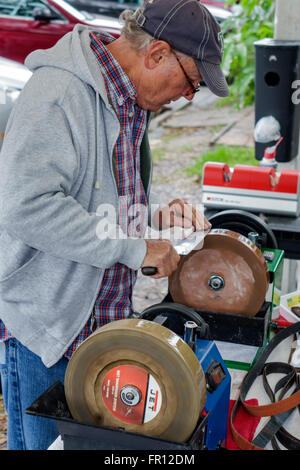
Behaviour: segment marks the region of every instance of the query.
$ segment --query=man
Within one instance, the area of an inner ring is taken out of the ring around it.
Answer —
[[[1,339],[5,342],[6,360],[2,366],[3,392],[8,418],[8,449],[46,449],[57,436],[56,423],[25,414],[25,409],[56,380],[63,380],[68,361],[79,344],[97,328],[110,321],[125,318],[132,312],[132,293],[138,269],[145,266],[157,267],[155,278],[167,276],[176,268],[179,258],[169,240],[144,239],[146,213],[162,229],[174,225],[203,229],[210,225],[201,213],[184,201],[176,200],[153,212],[150,194],[151,164],[147,135],[148,112],[160,110],[161,106],[182,96],[192,100],[202,78],[212,91],[220,96],[227,96],[228,89],[220,68],[222,57],[222,45],[219,25],[204,7],[195,0],[150,0],[135,13],[124,12],[124,31],[119,39],[78,25],[51,49],[33,52],[25,62],[34,73],[22,92],[9,120],[0,160],[0,289]]]

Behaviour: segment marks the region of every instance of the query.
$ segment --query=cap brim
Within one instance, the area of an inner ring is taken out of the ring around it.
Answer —
[[[207,62],[195,60],[196,63],[203,80],[209,89],[216,95],[220,97],[224,97],[229,96],[230,92],[229,88],[221,68],[220,65],[214,64]]]

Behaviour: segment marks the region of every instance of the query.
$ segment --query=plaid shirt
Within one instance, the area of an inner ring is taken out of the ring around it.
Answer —
[[[120,134],[115,146],[116,167],[117,171],[116,177],[119,194],[119,223],[123,231],[129,236],[143,236],[146,226],[143,222],[146,218],[147,207],[146,196],[140,175],[140,146],[146,126],[146,112],[135,104],[136,96],[136,90],[132,83],[106,47],[107,44],[115,39],[105,33],[90,33],[91,47],[99,64],[99,72],[103,74],[107,93],[120,121]],[[124,265],[118,263],[110,268],[106,269],[91,317],[66,352],[65,357],[70,358],[78,346],[97,328],[109,322],[127,317],[132,311],[132,293],[136,278],[136,272]],[[144,208],[143,214],[129,219],[130,210],[136,203],[139,208]],[[11,336],[0,320],[0,340],[5,340]],[[131,222],[137,221],[143,221],[140,225]]]

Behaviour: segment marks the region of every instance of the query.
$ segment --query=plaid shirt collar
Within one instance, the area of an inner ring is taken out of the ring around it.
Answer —
[[[119,106],[121,106],[128,100],[136,101],[137,93],[135,87],[127,75],[107,48],[106,46],[116,39],[107,33],[99,32],[92,32],[90,35],[92,48],[96,54],[99,65],[105,81],[106,87],[112,99],[115,98]]]

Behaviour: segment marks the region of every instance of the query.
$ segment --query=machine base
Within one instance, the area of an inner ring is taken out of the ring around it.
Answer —
[[[271,302],[265,302],[255,317],[251,317],[236,315],[218,313],[195,310],[206,323],[208,324],[210,333],[210,338],[215,341],[223,341],[260,347],[266,344],[268,336],[270,323],[271,323]],[[174,302],[169,292],[162,302]]]
[[[105,428],[100,426],[84,424],[73,419],[67,405],[63,383],[58,381],[53,384],[33,403],[26,409],[26,413],[56,420],[58,429],[64,444],[64,450],[175,450],[179,451],[190,450],[214,450],[224,448],[227,434],[228,415],[229,407],[231,378],[223,360],[214,342],[203,340],[196,340],[195,353],[199,360],[206,376],[208,385],[206,403],[197,425],[188,441],[183,443],[170,441],[155,437],[132,433],[120,428]]]
[[[128,432],[121,429],[115,429],[81,423],[73,419],[68,408],[65,396],[63,383],[57,381],[42,394],[31,406],[26,409],[26,413],[56,420],[57,427],[64,444],[64,450],[180,450],[198,450],[205,449],[205,441],[207,425],[209,414],[202,417],[188,442],[184,443],[180,443]]]

